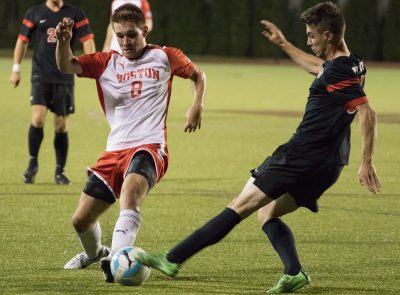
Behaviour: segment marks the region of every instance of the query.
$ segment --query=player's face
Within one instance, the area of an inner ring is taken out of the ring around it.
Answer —
[[[307,39],[307,45],[309,46],[316,56],[322,59],[326,59],[327,55],[327,51],[329,43],[328,38],[326,32],[322,33],[319,32],[317,27],[314,25],[308,25],[307,23],[306,27]]]
[[[140,55],[142,50],[146,45],[145,36],[146,38],[148,30],[146,26],[141,30],[135,23],[131,22],[125,22],[123,23],[113,23],[113,27],[119,44],[121,48],[123,53],[127,58],[132,59]]]

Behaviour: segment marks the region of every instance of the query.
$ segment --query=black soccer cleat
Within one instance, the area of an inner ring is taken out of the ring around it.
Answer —
[[[38,171],[38,167],[32,168],[34,169],[27,168],[23,175],[23,179],[24,183],[29,184],[34,184],[35,180],[35,177]]]
[[[71,183],[71,182],[64,173],[60,173],[62,174],[55,174],[55,180],[56,184],[61,185],[70,185]]]
[[[111,257],[104,257],[99,261],[100,267],[103,273],[104,281],[107,283],[114,283],[115,281],[111,271]]]

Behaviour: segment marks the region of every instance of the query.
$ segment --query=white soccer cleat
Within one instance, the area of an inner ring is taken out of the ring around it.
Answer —
[[[110,248],[106,247],[108,246],[103,246],[99,253],[97,257],[93,259],[89,259],[89,258],[86,253],[86,252],[79,253],[68,262],[64,265],[64,269],[81,269],[85,268],[94,263],[98,261],[103,257],[107,257],[110,252]]]

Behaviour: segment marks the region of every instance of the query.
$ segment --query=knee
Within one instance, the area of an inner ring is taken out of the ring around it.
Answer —
[[[262,208],[258,210],[257,215],[257,216],[259,223],[261,226],[265,224],[265,223],[273,218],[275,218],[275,216],[273,216],[272,212],[266,208]]]
[[[55,132],[59,133],[63,133],[67,132],[67,122],[65,117],[59,116],[55,118]]]
[[[74,228],[76,232],[80,233],[85,232],[90,229],[90,227],[95,223],[90,221],[82,217],[75,213],[72,217],[72,225]]]
[[[31,122],[32,126],[36,128],[43,128],[45,124],[45,118],[43,117],[37,116],[33,116]]]
[[[123,185],[121,189],[120,199],[120,203],[121,209],[125,209],[127,208],[132,209],[138,211],[140,211],[140,207],[143,199],[147,193],[147,189],[142,185],[138,183],[132,183],[132,182],[128,185]]]

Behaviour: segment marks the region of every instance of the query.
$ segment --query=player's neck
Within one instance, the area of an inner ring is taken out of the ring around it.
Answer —
[[[350,52],[348,49],[346,44],[344,40],[341,41],[343,42],[340,42],[339,46],[335,47],[333,47],[329,50],[327,55],[326,58],[327,61],[337,58],[341,56],[350,56]]]
[[[58,12],[62,7],[64,3],[63,2],[62,0],[55,1],[53,0],[47,0],[46,2],[46,6],[51,10],[54,12]]]

